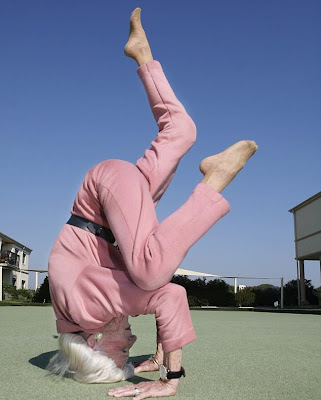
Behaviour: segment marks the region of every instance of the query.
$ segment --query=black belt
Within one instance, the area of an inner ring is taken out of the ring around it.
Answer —
[[[78,227],[87,231],[95,235],[95,236],[103,238],[119,250],[116,240],[111,230],[107,228],[86,219],[82,217],[75,215],[72,214],[70,218],[67,222],[67,224]]]

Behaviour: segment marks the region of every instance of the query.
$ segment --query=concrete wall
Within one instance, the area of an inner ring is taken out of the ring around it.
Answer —
[[[305,205],[299,209],[294,211],[295,225],[296,253],[296,258],[300,259],[307,258],[312,254],[319,253],[321,252],[321,196],[315,200]]]

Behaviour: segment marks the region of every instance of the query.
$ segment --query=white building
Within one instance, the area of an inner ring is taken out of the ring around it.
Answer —
[[[244,285],[238,285],[238,290],[240,291],[246,288],[248,286]]]
[[[300,281],[299,306],[307,304],[304,280],[305,280],[304,261],[307,260],[316,260],[320,266],[320,279],[321,277],[321,191],[288,211],[294,214],[295,247],[296,259],[299,263],[298,277]]]
[[[2,280],[7,283],[13,285],[18,289],[29,289],[29,273],[24,270],[28,270],[29,260],[29,256],[32,251],[33,250],[15,240],[0,232],[0,302],[2,298]]]

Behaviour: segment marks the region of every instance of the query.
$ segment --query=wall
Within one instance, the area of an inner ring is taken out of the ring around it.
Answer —
[[[299,209],[295,211],[294,215],[295,221],[296,250],[296,257],[301,259],[305,258],[309,258],[310,254],[321,253],[321,196],[315,200]]]

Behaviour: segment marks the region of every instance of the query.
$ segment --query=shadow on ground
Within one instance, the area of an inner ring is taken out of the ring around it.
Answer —
[[[137,363],[138,364],[153,357],[154,354],[145,354],[147,355],[142,355],[133,357],[129,357],[128,359],[128,363],[133,363],[133,364],[135,367]]]
[[[142,355],[133,357],[129,357],[128,362],[133,364],[135,366],[140,363],[151,358],[154,355],[152,354],[145,354],[147,355]],[[137,384],[141,382],[147,381],[151,381],[153,379],[148,379],[144,377],[140,377],[140,376],[135,375],[127,380],[125,380],[134,384]]]
[[[43,353],[39,355],[28,360],[30,364],[31,364],[42,369],[46,369],[50,359],[58,352],[56,351],[51,351],[49,352]]]
[[[52,351],[44,353],[43,353],[39,355],[28,360],[30,364],[37,367],[45,370],[50,360],[57,352],[58,351]],[[148,359],[154,355],[151,354],[147,354],[149,355],[143,355],[135,357],[131,357],[127,360],[135,365],[135,363],[139,363]],[[132,378],[127,379],[127,381],[133,383],[133,384],[137,384],[144,381],[150,381],[150,379],[145,378],[137,376],[133,376]]]

